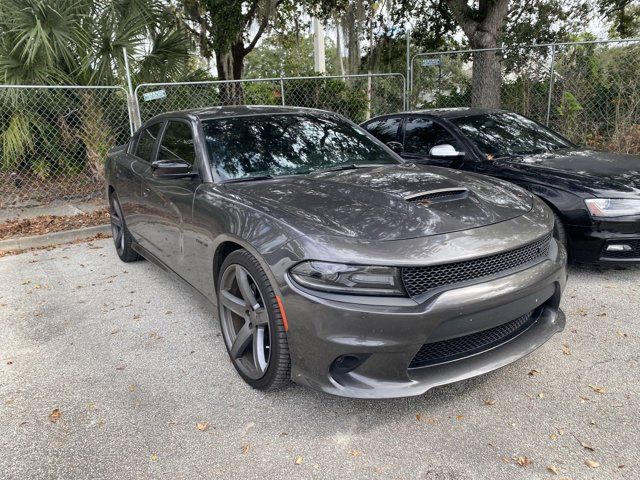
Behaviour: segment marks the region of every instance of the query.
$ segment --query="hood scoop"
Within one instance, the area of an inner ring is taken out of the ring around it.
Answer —
[[[443,188],[441,189],[437,189],[420,192],[403,197],[405,201],[413,203],[428,205],[437,202],[441,202],[465,199],[469,193],[466,188]]]

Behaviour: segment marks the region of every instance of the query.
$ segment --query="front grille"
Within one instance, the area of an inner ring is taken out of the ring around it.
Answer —
[[[526,329],[535,321],[536,317],[532,311],[511,321],[483,331],[447,340],[424,344],[410,363],[409,368],[422,367],[454,360],[487,350],[504,343],[513,338]]]
[[[406,290],[410,297],[414,297],[432,289],[477,279],[513,269],[548,256],[551,238],[550,234],[532,243],[514,250],[476,259],[448,264],[419,267],[403,267],[402,272],[402,279]]]
[[[613,244],[621,244],[630,245],[632,248],[632,250],[624,251],[607,251],[606,248],[609,244],[606,245],[602,253],[602,258],[611,259],[636,259],[640,258],[640,239],[635,239],[629,240],[610,242]]]

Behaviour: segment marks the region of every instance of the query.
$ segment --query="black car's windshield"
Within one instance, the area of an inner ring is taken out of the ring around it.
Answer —
[[[517,155],[535,154],[573,146],[558,135],[533,121],[514,113],[499,112],[450,119],[452,123],[456,125],[489,159]]]
[[[202,121],[212,169],[222,181],[250,177],[262,178],[273,176],[309,173],[341,166],[353,168],[366,165],[395,164],[397,160],[382,147],[369,138],[362,129],[330,115],[281,114],[234,117]]]

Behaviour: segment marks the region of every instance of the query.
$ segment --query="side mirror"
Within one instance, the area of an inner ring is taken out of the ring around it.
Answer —
[[[186,176],[191,174],[192,166],[183,160],[177,159],[172,159],[170,160],[157,160],[151,163],[154,175],[165,177],[177,177]]]
[[[385,144],[391,149],[391,150],[395,152],[395,153],[402,154],[404,150],[403,146],[400,142],[394,141],[390,141]]]
[[[429,155],[435,158],[451,158],[463,156],[465,152],[458,152],[452,145],[448,144],[440,144],[442,145],[437,145],[431,148]]]

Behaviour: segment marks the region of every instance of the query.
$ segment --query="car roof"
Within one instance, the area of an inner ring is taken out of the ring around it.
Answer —
[[[498,109],[464,107],[458,107],[456,108],[444,108],[424,109],[400,112],[396,113],[383,115],[373,118],[372,120],[379,118],[392,117],[400,115],[428,115],[446,119],[450,119],[475,116],[483,114],[494,113],[510,113],[506,110]]]
[[[231,106],[222,106],[198,108],[167,112],[154,116],[145,123],[155,122],[167,118],[184,117],[196,119],[201,121],[214,119],[247,116],[266,115],[307,114],[328,114],[337,115],[336,113],[323,110],[301,107],[278,106],[262,105],[235,105]]]

